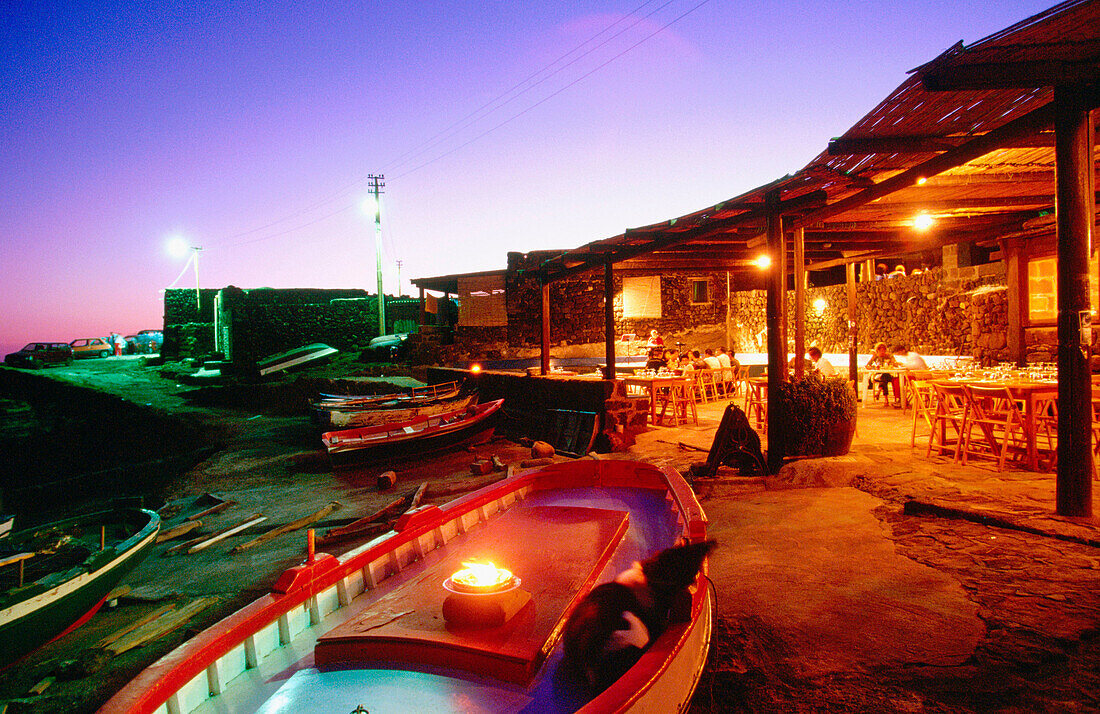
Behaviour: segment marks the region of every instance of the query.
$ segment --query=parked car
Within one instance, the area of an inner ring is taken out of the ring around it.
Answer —
[[[97,337],[95,338],[84,338],[73,340],[70,344],[72,351],[74,357],[79,358],[107,357],[113,354],[113,347],[106,339]]]
[[[37,342],[28,344],[19,351],[6,355],[4,361],[8,366],[36,368],[60,364],[69,365],[73,360],[73,352],[71,346],[65,343],[43,342]]]
[[[136,351],[143,354],[158,353],[163,342],[163,333],[159,330],[141,330],[134,336],[136,343]]]

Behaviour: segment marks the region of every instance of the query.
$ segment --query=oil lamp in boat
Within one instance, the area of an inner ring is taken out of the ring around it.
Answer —
[[[519,588],[521,581],[510,571],[488,562],[463,562],[461,568],[444,581],[443,586],[448,594],[443,604],[443,613],[448,623],[458,626],[477,627],[490,627],[502,625],[523,608],[530,599],[530,595]]]

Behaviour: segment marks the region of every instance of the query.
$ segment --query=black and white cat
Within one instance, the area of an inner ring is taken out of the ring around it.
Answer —
[[[688,590],[707,555],[717,545],[714,540],[671,547],[619,574],[614,581],[597,586],[578,604],[569,617],[563,633],[564,665],[594,691],[601,691],[625,673],[640,657],[645,648],[660,635],[670,622],[683,621],[690,614],[690,594]]]

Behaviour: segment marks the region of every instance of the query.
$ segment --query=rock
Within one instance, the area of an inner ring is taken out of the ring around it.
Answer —
[[[385,471],[377,477],[377,488],[380,490],[387,490],[394,487],[397,477],[396,473],[393,471]]]
[[[555,448],[549,443],[542,441],[537,441],[532,444],[531,451],[532,457],[536,459],[550,457],[556,454]]]

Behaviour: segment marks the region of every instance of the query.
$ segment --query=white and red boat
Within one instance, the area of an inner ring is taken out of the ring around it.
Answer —
[[[703,569],[693,586],[689,620],[671,624],[644,652],[635,665],[600,694],[587,694],[561,674],[561,631],[572,608],[594,586],[657,551],[684,541],[706,540],[706,518],[691,489],[676,471],[633,461],[583,459],[523,472],[442,506],[425,506],[404,515],[391,532],[338,557],[321,553],[281,575],[273,591],[190,640],[138,675],[100,710],[106,714],[222,712],[449,712],[669,712],[686,710],[703,669],[712,628],[712,600]],[[515,573],[511,586],[472,593],[455,587],[465,561],[486,559]],[[457,616],[455,596],[475,599],[476,610],[497,614],[476,626]]]

